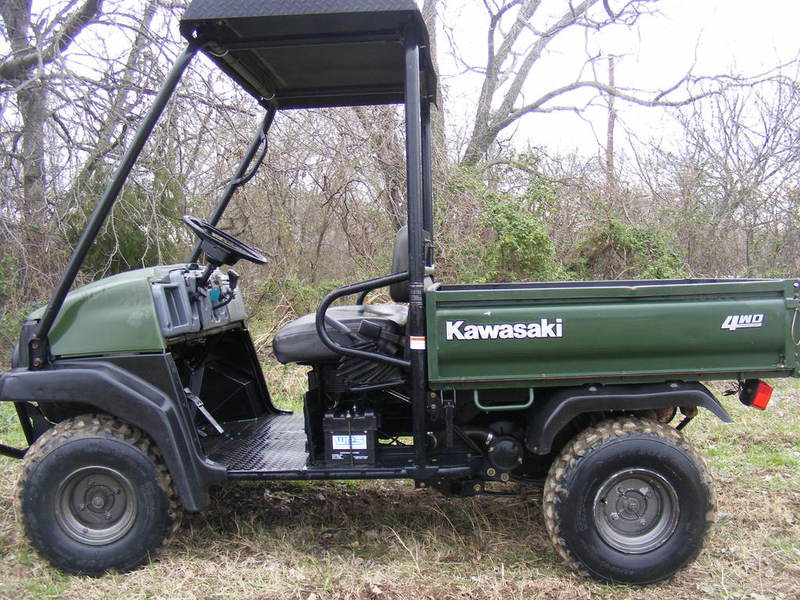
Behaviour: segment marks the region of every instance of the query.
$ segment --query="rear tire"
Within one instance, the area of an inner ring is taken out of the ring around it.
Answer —
[[[60,422],[40,437],[26,453],[17,486],[17,505],[26,535],[37,552],[56,567],[65,572],[97,576],[111,570],[128,571],[145,563],[166,545],[180,524],[182,511],[170,476],[157,449],[141,431],[106,415],[85,415]]]
[[[544,489],[543,504],[545,524],[556,550],[573,569],[602,581],[632,584],[650,584],[666,579],[693,561],[701,551],[707,531],[714,518],[716,505],[712,481],[704,461],[676,429],[655,421],[628,417],[604,421],[584,431],[567,444],[550,468]]]

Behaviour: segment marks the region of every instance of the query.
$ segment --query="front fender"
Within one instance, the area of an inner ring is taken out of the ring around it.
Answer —
[[[182,502],[186,509],[192,511],[202,510],[208,505],[208,486],[226,479],[225,467],[207,459],[202,453],[181,397],[182,392],[179,379],[170,354],[128,357],[128,364],[146,368],[146,372],[172,384],[157,387],[128,369],[104,360],[56,361],[54,368],[38,371],[19,369],[5,374],[0,391],[0,400],[5,401],[88,405],[142,429],[157,445],[171,474]]]
[[[526,447],[533,453],[543,455],[551,453],[553,440],[560,431],[578,415],[591,412],[635,411],[651,409],[694,406],[706,408],[724,422],[729,423],[734,421],[709,390],[700,383],[673,382],[669,383],[634,385],[594,385],[559,389],[549,394],[545,400],[538,402],[530,409],[526,437]]]

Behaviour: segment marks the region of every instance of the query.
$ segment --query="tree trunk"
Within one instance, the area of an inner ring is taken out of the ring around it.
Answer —
[[[368,146],[374,154],[376,166],[380,173],[383,180],[383,193],[381,197],[390,220],[393,231],[399,229],[405,222],[406,203],[405,194],[405,173],[402,160],[404,153],[402,142],[397,133],[398,129],[398,121],[393,108],[385,106],[378,106],[373,108],[363,107],[354,107],[354,111],[366,133]]]
[[[143,10],[142,15],[133,45],[127,56],[124,68],[118,82],[115,82],[116,91],[107,112],[106,118],[101,127],[93,148],[73,186],[72,195],[78,191],[75,186],[79,187],[88,180],[110,150],[125,140],[114,137],[120,128],[120,123],[124,124],[132,106],[141,101],[140,97],[128,102],[131,91],[135,86],[134,78],[143,71],[140,64],[143,51],[152,43],[152,37],[148,34],[158,6],[158,0],[149,0]]]
[[[446,157],[446,143],[444,109],[444,101],[441,84],[437,77],[437,86],[436,93],[438,106],[433,108],[431,114],[432,146],[432,152],[435,166],[440,164]],[[422,12],[429,34],[430,45],[429,50],[434,67],[438,75],[437,36],[437,29],[439,0],[424,0]]]
[[[605,168],[606,182],[610,190],[614,188],[616,183],[614,159],[614,134],[616,118],[615,103],[615,96],[612,94],[608,94],[607,141],[605,151]],[[609,55],[608,60],[608,83],[611,88],[615,88],[614,57]]]
[[[44,157],[46,106],[47,92],[44,84],[39,78],[32,78],[22,85],[17,93],[17,97],[22,124],[23,198],[22,212],[29,224],[44,205]]]
[[[60,56],[76,36],[99,12],[102,0],[88,0],[71,13],[60,13],[60,22],[51,24],[53,33],[46,39],[30,39],[33,22],[30,0],[4,0],[0,5],[0,11],[11,48],[11,53],[0,61],[0,80],[15,86],[19,113],[22,124],[21,133],[21,160],[23,175],[23,192],[19,210],[22,216],[21,249],[19,269],[20,285],[25,291],[40,292],[32,286],[31,271],[41,271],[42,262],[47,259],[48,253],[42,239],[41,230],[33,225],[44,221],[46,173],[45,166],[45,126],[48,118],[47,91],[43,68]]]

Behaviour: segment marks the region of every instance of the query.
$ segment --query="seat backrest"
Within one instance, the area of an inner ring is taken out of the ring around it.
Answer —
[[[398,230],[396,235],[391,269],[391,273],[396,273],[408,270],[409,266],[408,245],[408,228],[406,224]],[[409,282],[406,280],[391,285],[389,291],[391,299],[395,302],[409,302]],[[430,241],[431,237],[429,232],[423,230],[423,240]]]

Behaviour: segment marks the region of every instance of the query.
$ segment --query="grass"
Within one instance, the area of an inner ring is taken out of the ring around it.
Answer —
[[[238,484],[215,488],[210,510],[187,518],[174,543],[155,562],[132,573],[94,579],[64,575],[46,565],[27,545],[20,533],[12,508],[12,488],[20,463],[0,457],[0,598],[124,599],[328,599],[562,599],[600,598],[617,599],[800,599],[800,386],[782,383],[765,414],[730,401],[725,403],[737,422],[726,426],[705,412],[685,431],[708,459],[717,484],[719,519],[699,560],[671,580],[645,589],[592,583],[570,572],[555,554],[544,531],[538,494],[530,493],[509,497],[450,500],[402,482],[351,482]],[[296,405],[297,392],[304,385],[302,372],[277,368],[267,372],[276,399],[284,405]],[[7,406],[0,409],[0,441],[19,443],[21,439]]]

